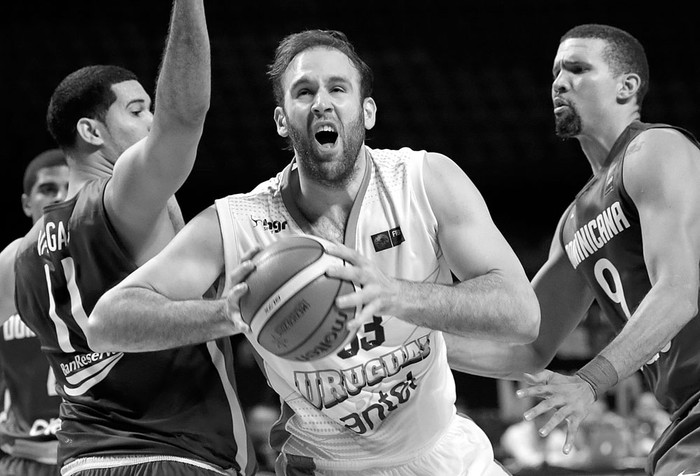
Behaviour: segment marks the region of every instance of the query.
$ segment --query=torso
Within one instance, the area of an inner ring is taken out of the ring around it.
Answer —
[[[671,127],[664,125],[652,125],[635,122],[625,130],[613,147],[603,167],[578,195],[567,213],[560,238],[574,268],[583,275],[594,293],[605,314],[619,332],[651,288],[651,283],[644,259],[642,238],[639,216],[635,205],[625,189],[623,179],[623,165],[627,147],[637,135],[651,127]],[[696,316],[677,335],[669,344],[642,369],[658,400],[671,412],[700,390],[700,356],[697,352],[697,343],[700,338],[700,319]],[[688,137],[697,145],[693,138]]]
[[[230,341],[225,340],[167,351],[129,354],[117,352],[95,353],[88,346],[84,331],[88,315],[101,295],[136,268],[115,235],[103,206],[104,180],[96,180],[85,185],[77,195],[67,201],[47,207],[44,216],[23,240],[15,267],[17,306],[21,315],[28,316],[27,324],[36,333],[56,375],[57,389],[62,398],[59,462],[64,463],[78,457],[124,454],[160,454],[199,459],[225,467],[249,464],[248,443],[243,433],[242,415],[232,386]]]
[[[284,452],[313,457],[316,461],[333,459],[334,464],[355,464],[359,460],[365,463],[385,466],[413,458],[439,436],[455,413],[455,394],[454,381],[447,362],[442,333],[413,325],[392,316],[375,316],[374,322],[365,325],[356,338],[341,353],[310,362],[295,362],[274,356],[253,342],[265,363],[264,369],[271,385],[284,400],[282,419],[273,431],[271,440]],[[223,235],[226,267],[235,266],[243,253],[255,245],[264,246],[289,234],[316,234],[328,239],[333,237],[375,261],[384,272],[400,278],[428,282],[451,283],[451,274],[437,242],[437,226],[422,185],[422,164],[425,153],[403,149],[399,151],[373,150],[360,190],[349,214],[343,236],[338,235],[338,228],[322,221],[311,226],[294,204],[288,186],[290,167],[249,194],[235,195],[216,201]]]

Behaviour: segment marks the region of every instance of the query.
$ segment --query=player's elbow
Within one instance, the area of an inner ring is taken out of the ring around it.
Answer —
[[[88,319],[87,324],[84,330],[88,346],[92,350],[96,352],[110,352],[123,350],[118,348],[111,338],[110,313],[110,302],[108,294],[105,294],[96,304]]]
[[[539,333],[540,321],[541,315],[539,303],[532,287],[528,285],[522,286],[514,292],[517,296],[516,301],[516,306],[517,310],[514,314],[515,323],[513,327],[515,331],[513,337],[513,343],[524,344],[533,342],[537,337]]]
[[[553,360],[556,354],[556,350],[549,348],[546,349],[539,345],[537,341],[527,346],[529,351],[527,357],[523,359],[523,364],[522,371],[525,372],[534,374],[544,370]]]

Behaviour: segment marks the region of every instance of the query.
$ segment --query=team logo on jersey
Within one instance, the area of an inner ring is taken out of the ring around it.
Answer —
[[[405,241],[405,239],[400,227],[397,227],[371,236],[372,241],[375,251],[379,252],[399,245]]]
[[[66,383],[63,387],[65,393],[70,396],[74,396],[83,395],[94,386],[106,378],[111,370],[124,355],[122,352],[107,352],[101,353],[95,352],[93,353],[76,353],[73,358],[60,364]]]
[[[605,184],[604,192],[604,196],[609,194],[614,188],[613,184],[614,176],[617,166],[617,164],[613,164],[609,169],[607,173]]]
[[[273,233],[278,233],[287,228],[288,224],[286,220],[283,221],[263,219],[257,219],[252,217],[250,217],[253,222],[253,227],[262,226],[264,230],[269,231]]]

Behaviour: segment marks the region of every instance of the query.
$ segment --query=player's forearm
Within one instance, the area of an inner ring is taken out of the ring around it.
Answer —
[[[512,344],[465,337],[445,333],[448,361],[452,369],[463,372],[487,377],[517,380],[521,380],[523,372],[534,373],[544,369],[548,362],[542,359],[537,353],[531,344]]]
[[[153,351],[200,343],[236,333],[236,331],[230,320],[226,317],[225,300],[195,300],[173,301],[149,289],[133,287],[133,288],[113,288],[99,300],[89,318],[86,334],[90,348],[97,352],[119,351],[132,352]]]
[[[681,284],[671,285],[663,283],[657,283],[642,301],[639,306],[620,333],[600,354],[612,363],[620,380],[624,379],[637,371],[646,363],[655,358],[658,353],[662,353],[668,350],[668,345],[673,338],[698,312],[697,302],[698,298],[697,287],[690,284]]]
[[[177,125],[201,127],[210,106],[211,84],[210,45],[202,0],[176,0],[173,6],[168,39],[160,69],[156,91],[156,121],[163,121],[167,127],[177,127]]]
[[[400,281],[397,303],[400,310],[396,315],[410,322],[452,334],[506,342],[530,342],[535,339],[539,325],[539,307],[533,290],[528,282],[508,278],[496,272],[492,272],[454,285],[445,285]]]

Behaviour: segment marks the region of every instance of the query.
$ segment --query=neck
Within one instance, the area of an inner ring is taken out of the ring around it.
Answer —
[[[296,206],[313,229],[320,235],[332,239],[342,238],[345,228],[348,216],[361,186],[367,165],[367,158],[364,146],[358,155],[353,172],[348,182],[342,186],[336,187],[332,185],[324,184],[305,176],[301,170],[297,167],[297,173],[292,176],[291,186]]]
[[[577,138],[594,174],[598,173],[605,163],[614,144],[626,128],[634,121],[639,119],[639,115],[634,113],[633,117],[628,117],[623,120],[609,122],[599,121],[594,121],[595,125],[590,131],[580,134]]]
[[[88,182],[97,179],[107,178],[112,175],[114,164],[109,161],[98,151],[87,154],[82,154],[78,152],[71,152],[66,154],[66,158],[70,169],[69,178],[69,185],[67,194],[67,198],[74,196]]]

